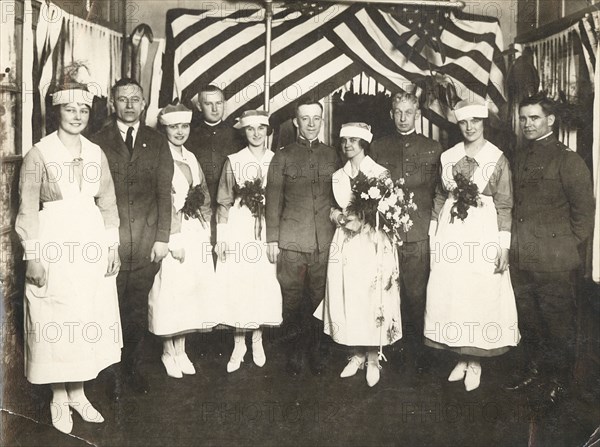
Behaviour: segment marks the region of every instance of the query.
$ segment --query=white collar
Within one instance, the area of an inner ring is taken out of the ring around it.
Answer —
[[[127,134],[128,129],[133,126],[134,132],[133,130],[135,136],[136,135],[139,129],[140,125],[140,121],[137,121],[135,124],[131,125],[122,122],[117,119],[116,121],[119,131],[123,134]]]
[[[222,123],[222,120],[217,121],[219,122],[214,123],[210,123],[204,120],[204,122],[207,126],[214,127]]]
[[[544,139],[553,134],[553,133],[551,130],[550,132],[543,136],[536,139],[536,141],[539,141]]]
[[[360,162],[359,171],[360,171],[366,174],[373,170],[373,168],[377,166],[377,164],[370,156],[366,155],[364,159]],[[349,178],[354,178],[352,175],[352,167],[351,162],[349,159],[344,166],[343,170]]]
[[[399,134],[405,136],[411,135],[411,134],[416,132],[416,130],[414,127],[411,131],[407,132],[402,132],[398,131]]]
[[[183,146],[181,146],[182,151],[181,155],[179,152],[171,142],[168,142],[172,157],[174,161],[184,162],[182,163],[190,164],[191,160],[192,160],[193,154],[189,151]]]

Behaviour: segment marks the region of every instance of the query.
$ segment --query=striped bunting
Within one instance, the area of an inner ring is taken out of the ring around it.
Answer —
[[[598,46],[598,36],[600,33],[600,11],[595,13],[586,15],[585,17],[581,19],[577,25],[577,30],[581,42],[584,58],[591,81],[593,82],[596,63],[596,58],[600,56],[595,54]],[[597,31],[596,29],[596,22],[599,28]]]
[[[356,16],[337,26],[328,37],[348,54],[364,63],[366,72],[392,91],[401,88],[423,76],[427,76],[434,70],[448,74],[454,82],[458,95],[463,98],[486,100],[496,105],[496,111],[505,102],[503,87],[503,66],[497,66],[494,61],[502,46],[502,35],[496,22],[462,20],[450,15],[440,36],[440,42],[444,49],[445,62],[440,52],[432,51],[431,47],[423,47],[419,53],[412,51],[418,38],[408,26],[390,14],[372,7],[366,7],[358,12]],[[446,115],[438,109],[438,113]]]
[[[435,70],[442,71],[453,79],[460,96],[487,99],[498,107],[504,103],[502,66],[494,63],[502,47],[502,35],[497,21],[486,18],[475,19],[449,14],[439,37],[441,46],[433,48],[423,44],[423,36],[412,33],[413,28],[399,17],[374,7],[361,5],[329,4],[313,15],[302,14],[290,8],[274,8],[272,39],[270,105],[272,120],[276,124],[288,118],[296,100],[309,95],[324,97],[337,89],[361,72],[365,72],[393,91]],[[265,42],[264,10],[244,8],[215,14],[215,10],[170,10],[167,14],[167,43],[161,105],[178,96],[185,101],[193,98],[201,86],[211,83],[224,89],[227,113],[231,117],[238,116],[245,109],[263,107]],[[438,110],[441,120],[446,120],[445,114]]]

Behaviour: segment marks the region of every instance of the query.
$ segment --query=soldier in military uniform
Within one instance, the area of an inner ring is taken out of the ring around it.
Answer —
[[[339,164],[336,150],[320,142],[318,137],[322,122],[323,108],[318,102],[307,100],[296,105],[294,123],[298,130],[297,140],[276,152],[270,164],[266,192],[266,231],[269,261],[278,263],[277,276],[281,286],[283,299],[283,327],[287,344],[287,370],[292,375],[296,375],[302,370],[305,354],[310,353],[310,365],[313,373],[319,376],[324,366],[324,350],[320,342],[323,336],[322,322],[313,317],[313,313],[324,297],[329,250],[335,227],[328,216],[334,203],[331,179]]]
[[[225,107],[224,93],[221,89],[213,85],[207,85],[199,91],[197,106],[202,115],[203,119],[199,125],[191,131],[186,147],[195,155],[199,162],[206,179],[211,199],[212,214],[211,237],[211,243],[213,247],[216,242],[216,215],[217,201],[216,201],[218,185],[222,169],[228,155],[235,153],[245,146],[244,142],[232,127],[223,122]]]
[[[576,315],[575,286],[576,272],[581,263],[579,248],[591,236],[594,219],[594,202],[590,172],[581,157],[558,141],[551,131],[556,119],[554,103],[539,93],[520,102],[519,119],[527,145],[519,149],[516,155],[514,172],[515,194],[513,217],[511,273],[515,287],[523,345],[528,362],[525,374],[507,388],[515,390],[528,388],[535,383],[548,393],[547,397],[554,402],[560,398],[571,378],[575,359],[574,350],[576,339]]]
[[[399,251],[400,264],[401,298],[403,333],[407,349],[414,362],[418,372],[422,371],[425,365],[423,354],[422,342],[427,283],[430,269],[430,260],[428,238],[428,232],[439,161],[442,150],[441,144],[415,132],[415,121],[420,115],[418,99],[414,94],[404,92],[395,94],[392,99],[392,108],[389,115],[395,124],[396,132],[373,142],[371,146],[371,157],[378,163],[388,169],[393,180],[404,178],[406,188],[414,194],[414,200],[418,208],[413,218],[414,223]]]

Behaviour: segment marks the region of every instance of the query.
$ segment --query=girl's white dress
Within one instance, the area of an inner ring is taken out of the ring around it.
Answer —
[[[210,241],[211,201],[205,178],[197,159],[191,152],[182,147],[182,155],[171,146],[171,153],[175,164],[172,185],[172,221],[169,245],[170,254],[162,260],[160,269],[155,278],[149,297],[149,330],[156,335],[169,336],[194,331],[212,329],[218,322],[218,313],[215,279],[212,256],[212,247]],[[205,198],[201,210],[205,223],[198,219],[186,219],[181,211],[190,188],[200,184]],[[183,264],[172,256],[172,250],[182,247],[185,251],[185,258]]]
[[[462,142],[444,152],[441,157],[442,173],[442,185],[437,189],[432,216],[437,219],[430,230],[431,260],[431,272],[428,284],[424,334],[429,346],[453,350],[460,353],[484,356],[499,355],[518,343],[520,337],[515,299],[508,269],[502,273],[494,273],[496,255],[501,247],[509,249],[512,201],[511,177],[508,162],[500,150],[488,141],[474,159],[467,156]],[[455,201],[451,191],[457,186],[453,175],[460,172],[477,184],[482,206],[469,208],[464,222],[457,217],[451,222],[451,209]]]
[[[30,383],[40,384],[85,381],[95,378],[102,369],[120,361],[122,342],[116,282],[116,275],[106,277],[108,247],[117,245],[119,221],[114,186],[106,158],[99,146],[80,136],[82,149],[80,159],[74,159],[55,132],[40,140],[24,157],[20,180],[20,206],[15,228],[23,242],[26,260],[40,258],[46,273],[46,284],[41,287],[26,282],[24,302],[25,372]]]
[[[266,229],[265,216],[261,217],[260,239],[257,239],[255,232],[256,219],[248,207],[240,205],[240,197],[236,197],[233,185],[243,186],[245,182],[261,178],[263,187],[266,187],[268,169],[274,154],[269,150],[265,151],[262,159],[258,160],[247,147],[236,153],[229,155],[222,172],[217,195],[218,213],[217,241],[227,242],[228,252],[225,261],[219,260],[216,268],[221,297],[221,324],[248,329],[253,329],[263,326],[279,326],[282,321],[282,298],[280,286],[276,276],[276,264],[270,263],[267,257]]]
[[[324,321],[324,332],[332,337],[335,342],[350,346],[379,346],[391,344],[402,338],[397,250],[383,231],[364,226],[356,235],[348,236],[342,228],[338,227],[333,238],[329,257],[325,298],[313,315]],[[351,185],[352,169],[349,160],[343,168],[335,172],[332,179],[335,199],[340,208],[345,209],[350,203],[352,196]],[[361,163],[359,170],[369,177],[389,176],[387,170],[366,156]]]

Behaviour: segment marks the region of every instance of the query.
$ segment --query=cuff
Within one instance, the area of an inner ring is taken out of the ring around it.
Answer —
[[[116,227],[113,228],[109,228],[105,230],[105,235],[107,243],[109,247],[112,247],[120,244],[119,229]]]
[[[437,231],[438,221],[434,220],[431,220],[429,226],[428,235],[431,237],[435,236]]]
[[[22,242],[23,247],[24,249],[24,253],[23,260],[39,260],[41,257],[40,241],[37,239],[27,240]]]
[[[169,250],[173,250],[181,248],[184,246],[185,241],[182,233],[174,233],[176,234],[171,234],[170,237],[168,245]]]
[[[170,230],[158,229],[157,228],[155,240],[157,242],[162,242],[167,243],[169,242],[170,234]]]
[[[508,231],[500,231],[499,234],[499,244],[501,248],[506,249],[510,249],[511,243],[511,233]]]

